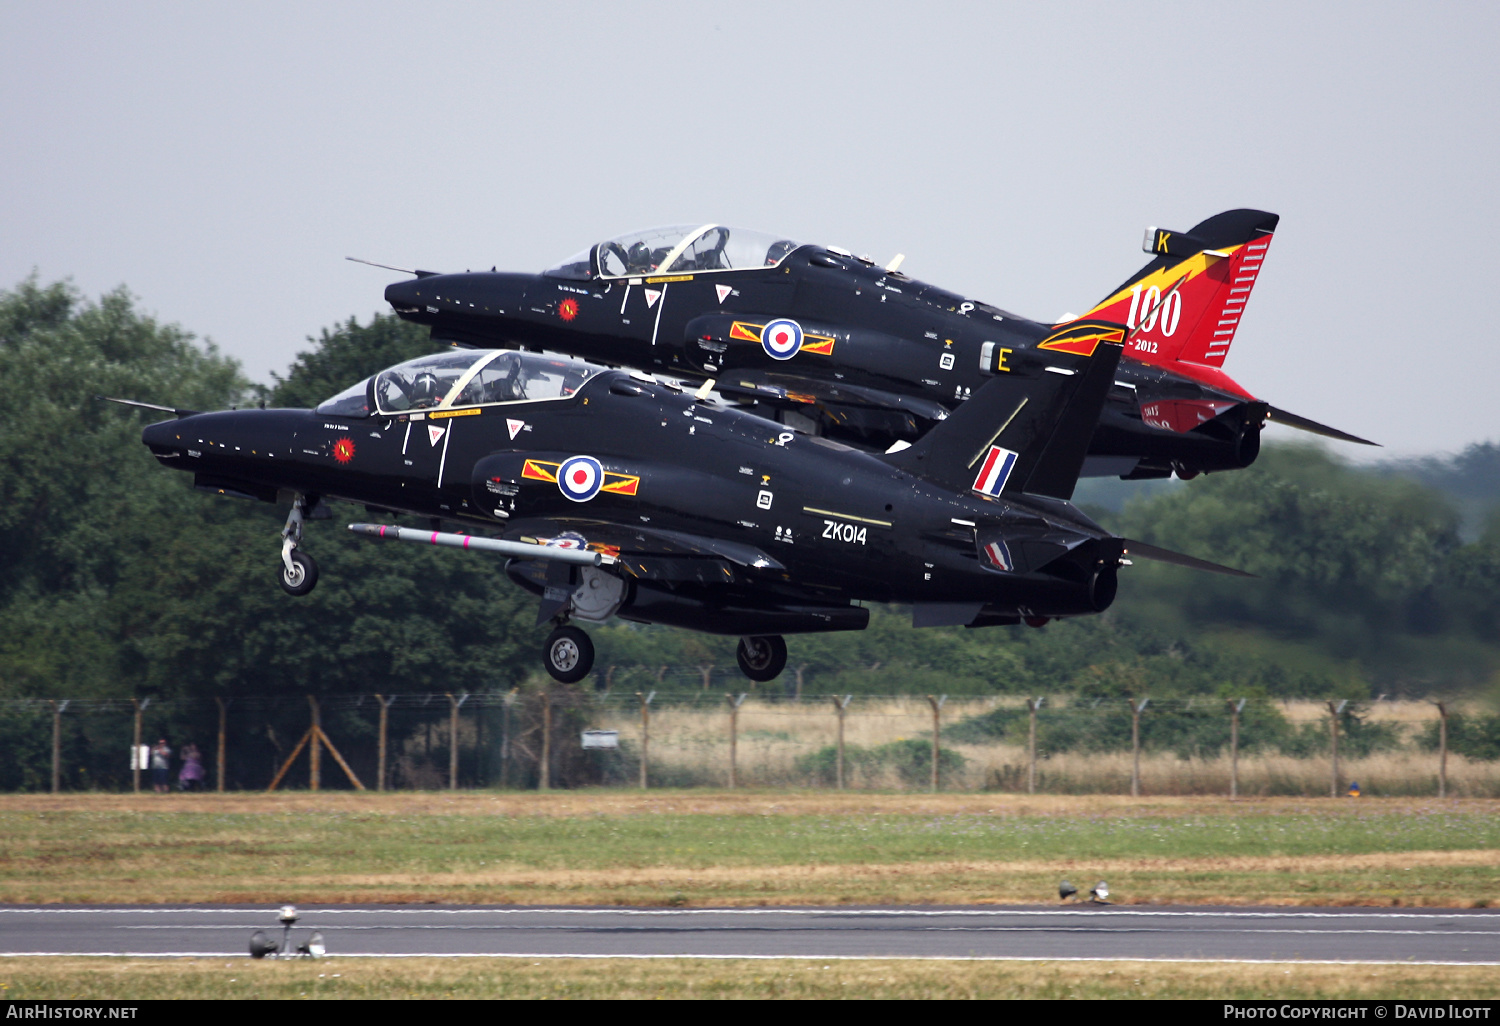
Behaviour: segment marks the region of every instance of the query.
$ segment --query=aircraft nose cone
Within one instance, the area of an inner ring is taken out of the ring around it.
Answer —
[[[155,423],[143,428],[142,437],[143,443],[155,452],[175,452],[180,446],[177,428],[178,420],[173,420]]]
[[[421,304],[417,295],[419,279],[412,280],[393,283],[385,289],[384,298],[393,307],[399,310],[415,308]]]

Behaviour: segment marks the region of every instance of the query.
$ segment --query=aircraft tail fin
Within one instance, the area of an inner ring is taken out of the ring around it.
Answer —
[[[1050,368],[1033,378],[1005,375],[990,381],[912,446],[884,456],[893,466],[950,489],[997,497],[1021,492],[1067,500],[1071,497],[1122,352],[1125,326],[1096,324],[1094,341],[1085,347],[1075,338],[1068,351],[1090,359]]]
[[[1185,233],[1149,228],[1142,248],[1154,255],[1152,260],[1084,316],[1123,322],[1131,329],[1125,350],[1133,359],[1167,367],[1194,378],[1194,367],[1222,368],[1278,222],[1278,215],[1243,208],[1214,215]]]

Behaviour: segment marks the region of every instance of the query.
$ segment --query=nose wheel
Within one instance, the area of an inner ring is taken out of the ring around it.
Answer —
[[[544,646],[543,657],[544,664],[549,674],[561,683],[575,683],[583,679],[591,670],[594,659],[594,647],[588,635],[582,629],[569,625],[557,627],[549,636]]]
[[[295,549],[285,555],[283,565],[279,567],[278,580],[284,591],[295,596],[306,595],[312,591],[318,581],[318,567],[312,557],[301,551]]]
[[[299,548],[303,526],[305,499],[299,494],[294,500],[293,506],[282,532],[283,541],[281,557],[281,564],[278,568],[278,582],[284,591],[295,596],[302,596],[311,592],[318,581],[318,568],[316,562]]]
[[[775,679],[785,668],[788,656],[786,643],[780,635],[741,637],[736,650],[736,658],[741,671],[750,679],[757,682],[767,682]]]

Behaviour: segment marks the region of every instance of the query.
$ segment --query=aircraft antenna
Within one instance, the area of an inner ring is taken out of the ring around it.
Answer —
[[[355,262],[375,267],[413,275],[417,275],[418,271],[396,267],[350,256],[345,256],[346,261]]]

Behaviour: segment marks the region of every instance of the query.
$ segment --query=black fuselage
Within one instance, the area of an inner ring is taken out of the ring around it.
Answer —
[[[1076,357],[1035,348],[1055,329],[819,247],[802,245],[775,267],[625,278],[571,278],[497,272],[427,275],[388,286],[385,297],[403,318],[430,325],[435,339],[563,352],[606,363],[696,378],[713,378],[722,395],[875,452],[919,436],[997,375],[1033,376],[1049,365],[1075,366]],[[1085,474],[1157,477],[1248,466],[1257,455],[1265,405],[1128,358],[1128,347],[1089,450]],[[810,341],[790,358],[776,360],[757,338],[760,328],[779,317],[795,319]]]
[[[938,611],[926,621],[995,623],[1098,611],[1112,600],[1120,544],[1065,502],[1024,497],[1002,499],[945,490],[896,469],[886,460],[623,372],[606,370],[568,397],[422,412],[344,416],[301,410],[246,410],[196,414],[148,426],[142,439],[164,465],[191,472],[200,488],[268,500],[283,492],[348,501],[387,511],[463,523],[471,531],[545,543],[569,532],[600,551],[626,552],[621,568],[632,594],[619,616],[727,634],[782,633],[863,627],[866,614],[851,601],[896,601]],[[976,538],[1011,531],[1052,538],[1063,555],[1033,572],[1002,572],[984,562]],[[606,474],[602,489],[578,502],[555,480],[560,465],[579,454],[595,458]],[[545,565],[521,559],[511,565],[511,576],[536,592],[547,586]],[[532,344],[559,345],[562,339],[537,335]]]

